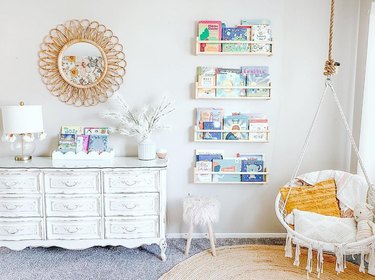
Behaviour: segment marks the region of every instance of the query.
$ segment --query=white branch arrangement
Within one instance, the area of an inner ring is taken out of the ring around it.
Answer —
[[[104,118],[111,119],[118,122],[118,126],[111,130],[120,134],[128,136],[138,136],[142,140],[147,139],[151,135],[153,131],[157,130],[166,129],[170,126],[161,125],[160,122],[161,119],[170,113],[175,110],[171,102],[164,96],[159,104],[155,106],[151,106],[147,105],[143,106],[140,110],[135,109],[131,110],[128,105],[121,96],[117,94],[118,103],[120,106],[120,112],[108,112],[103,115]]]

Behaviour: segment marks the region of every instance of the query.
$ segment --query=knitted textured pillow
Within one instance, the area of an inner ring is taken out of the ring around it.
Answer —
[[[286,221],[289,223],[294,224],[296,232],[300,233],[306,237],[316,240],[322,241],[330,243],[347,243],[354,242],[356,239],[357,225],[354,218],[340,218],[302,211],[297,210],[293,210],[293,212],[287,216]]]
[[[285,208],[288,214],[292,212],[293,209],[312,212],[324,215],[331,216],[340,217],[340,212],[339,203],[336,197],[336,185],[334,179],[328,179],[330,180],[323,181],[311,186],[292,186],[292,190],[289,197]],[[285,201],[289,190],[288,186],[280,188],[280,192],[283,200]]]

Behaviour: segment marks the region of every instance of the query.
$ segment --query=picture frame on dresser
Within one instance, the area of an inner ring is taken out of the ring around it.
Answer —
[[[166,188],[167,160],[140,161],[136,158],[126,157],[119,157],[107,162],[94,162],[70,163],[65,161],[61,164],[57,164],[49,158],[37,157],[28,165],[15,162],[8,158],[0,158],[0,247],[6,247],[13,250],[21,250],[27,247],[45,247],[56,246],[68,249],[84,249],[94,246],[123,246],[129,248],[134,248],[144,245],[157,244],[160,248],[160,256],[162,260],[166,260]]]

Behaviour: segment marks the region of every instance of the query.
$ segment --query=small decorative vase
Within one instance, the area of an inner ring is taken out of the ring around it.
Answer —
[[[154,160],[156,156],[156,147],[154,142],[148,137],[146,138],[145,138],[138,143],[138,159],[141,160]]]

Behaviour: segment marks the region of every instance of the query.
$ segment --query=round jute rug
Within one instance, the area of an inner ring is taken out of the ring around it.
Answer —
[[[307,274],[305,269],[306,263],[306,250],[301,249],[300,263],[300,267],[293,266],[294,259],[284,258],[284,246],[249,245],[243,246],[217,247],[217,256],[213,257],[208,250],[195,255],[180,263],[173,268],[167,273],[162,276],[159,280],[240,280],[284,280],[306,279]],[[324,271],[319,278],[323,280],[336,279],[354,280],[361,279],[375,279],[375,277],[368,274],[359,273],[357,266],[348,262],[344,273],[336,274],[335,267],[335,257],[330,255],[324,255]],[[318,279],[317,275],[315,271],[310,274],[310,279]],[[313,269],[316,269],[316,255],[314,255]]]

